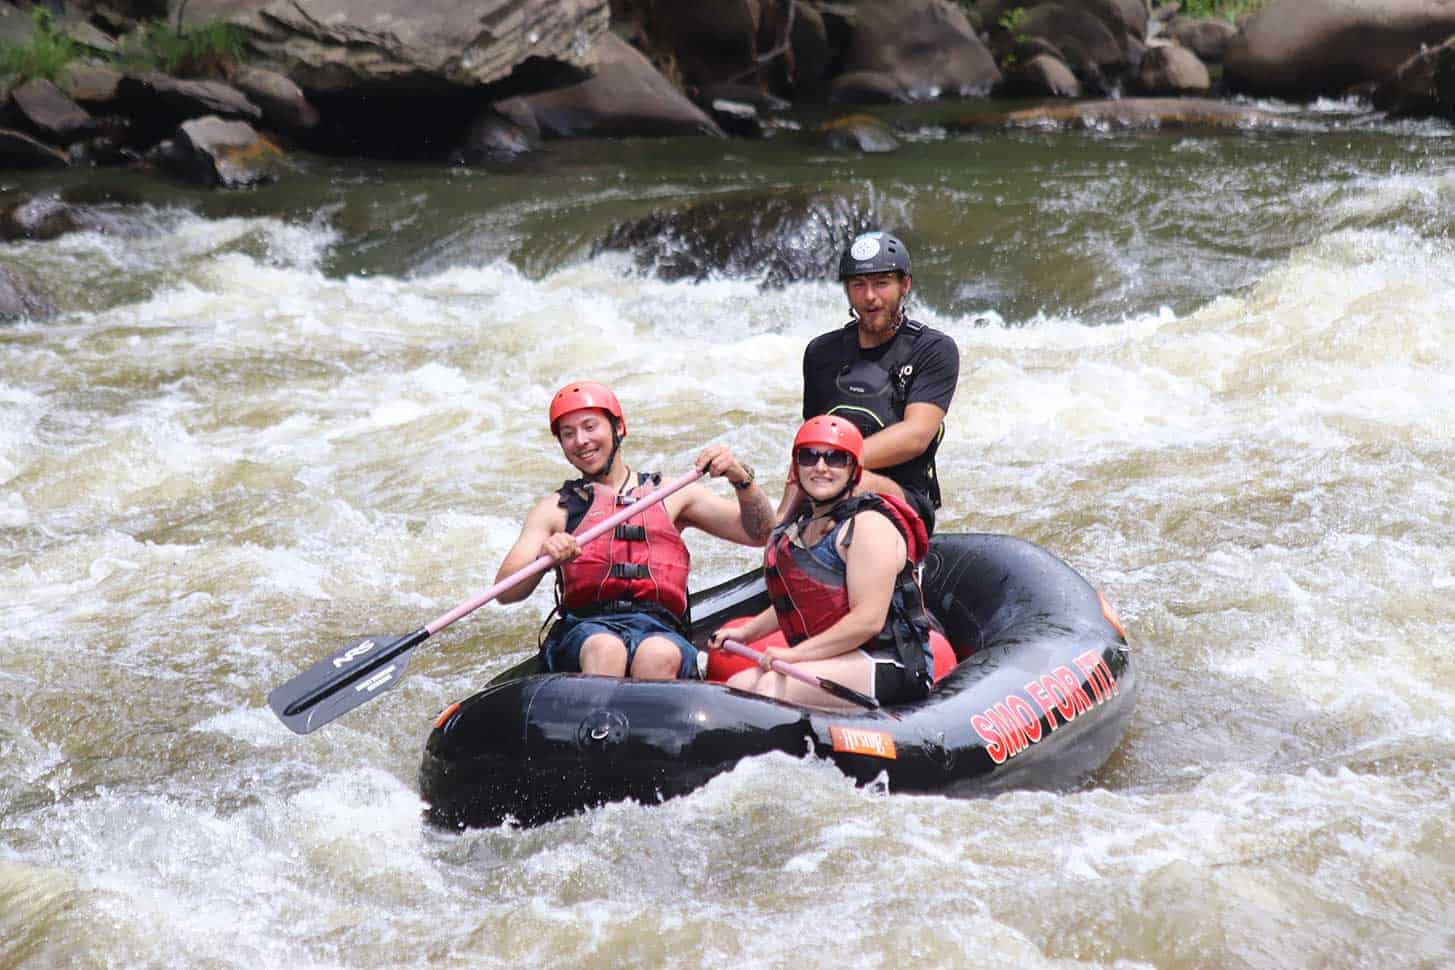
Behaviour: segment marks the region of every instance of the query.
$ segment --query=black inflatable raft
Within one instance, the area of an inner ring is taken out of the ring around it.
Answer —
[[[512,819],[522,825],[541,824],[605,802],[631,798],[647,804],[693,791],[747,756],[773,751],[824,756],[862,784],[885,775],[890,791],[969,796],[1016,788],[1066,788],[1082,780],[1103,764],[1121,738],[1134,704],[1136,683],[1125,636],[1115,615],[1086,580],[1054,555],[1031,543],[998,534],[935,535],[921,577],[926,601],[960,661],[927,698],[898,708],[834,715],[699,681],[650,682],[570,674],[539,674],[529,661],[440,715],[427,742],[419,775],[429,820],[447,827],[487,827]],[[755,613],[767,604],[760,570],[693,596],[694,638],[700,642],[727,619]]]

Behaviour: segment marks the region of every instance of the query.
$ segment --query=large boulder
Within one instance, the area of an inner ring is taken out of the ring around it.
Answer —
[[[56,307],[15,271],[0,264],[0,322],[7,322],[22,319],[40,319],[54,315]]]
[[[707,3],[684,3],[679,0],[617,0],[615,17],[631,22],[644,47],[658,64],[670,64],[679,81],[689,89],[756,78],[759,72],[760,37],[781,20],[786,27],[786,10],[779,11],[780,0],[717,0]],[[777,46],[770,40],[769,47]]]
[[[1391,79],[1402,65],[1423,48],[1437,46],[1455,33],[1455,0],[1275,0],[1244,23],[1242,30],[1230,43],[1224,57],[1224,80],[1234,92],[1299,99],[1343,92],[1351,86]]]
[[[303,132],[313,128],[319,123],[319,114],[298,86],[286,76],[270,70],[244,64],[234,72],[230,80],[233,86],[261,110],[264,123],[272,129],[287,132]]]
[[[90,115],[49,80],[37,78],[25,82],[10,92],[15,112],[22,119],[25,126],[51,144],[65,145],[84,137],[94,130],[94,122]]]
[[[843,62],[844,73],[873,72],[889,76],[915,99],[982,94],[999,82],[1001,75],[989,50],[973,30],[960,7],[948,0],[878,0],[858,6],[858,16]]]
[[[985,0],[979,5],[997,56],[1003,59],[1012,54],[1011,63],[1029,61],[1023,50],[1027,44],[1049,46],[1053,55],[1073,68],[1084,84],[1096,90],[1110,90],[1116,78],[1137,67],[1148,32],[1149,14],[1142,0]]]
[[[1155,44],[1147,49],[1135,79],[1134,86],[1139,93],[1152,96],[1206,94],[1211,86],[1210,76],[1206,67],[1193,52],[1179,45],[1169,44]]]
[[[1038,52],[1026,58],[1015,58],[1004,66],[1004,81],[995,93],[1005,97],[1046,97],[1077,98],[1083,96],[1083,90],[1074,73],[1054,53]]]
[[[846,242],[859,232],[879,227],[884,221],[868,192],[789,190],[746,193],[727,198],[692,203],[679,210],[661,210],[615,226],[595,247],[593,251],[625,251],[631,253],[638,269],[668,280],[686,279],[703,280],[719,276],[756,279],[766,286],[781,286],[792,281],[836,278],[837,258]]]
[[[615,35],[607,32],[595,43],[585,62],[595,73],[589,80],[561,89],[507,99],[495,104],[496,111],[525,130],[547,137],[665,135],[700,133],[722,135],[721,130],[709,117],[668,82],[643,55]]]
[[[1455,36],[1438,47],[1423,51],[1412,58],[1399,69],[1393,78],[1377,87],[1373,93],[1374,104],[1395,116],[1440,117],[1455,120]]]
[[[609,0],[434,0],[428,4],[410,0],[190,0],[185,10],[188,23],[200,24],[220,19],[243,27],[251,33],[250,44],[310,94],[346,93],[361,89],[412,91],[478,86],[502,80],[528,60],[580,65],[594,41],[607,31]]]
[[[1172,18],[1166,33],[1176,42],[1192,51],[1203,63],[1220,63],[1229,45],[1238,32],[1237,27],[1229,21],[1216,18],[1192,18],[1179,16]]]
[[[245,122],[208,116],[189,120],[181,125],[172,139],[157,147],[156,158],[166,168],[181,178],[208,187],[241,188],[276,178],[283,158],[282,152]]]

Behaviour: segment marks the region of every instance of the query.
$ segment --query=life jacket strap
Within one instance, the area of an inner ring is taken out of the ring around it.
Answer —
[[[647,541],[647,530],[645,526],[640,524],[623,524],[615,527],[614,538],[621,541],[636,542]]]

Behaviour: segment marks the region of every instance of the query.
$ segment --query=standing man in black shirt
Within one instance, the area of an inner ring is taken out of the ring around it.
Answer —
[[[839,274],[854,317],[847,325],[811,340],[803,357],[803,419],[831,413],[852,421],[864,435],[864,490],[899,495],[913,506],[931,532],[941,502],[934,457],[944,432],[943,423],[958,382],[959,348],[949,336],[907,318],[902,306],[912,287],[911,261],[904,243],[886,232],[870,232],[855,237],[840,259]],[[802,497],[791,474],[779,517],[797,506]]]

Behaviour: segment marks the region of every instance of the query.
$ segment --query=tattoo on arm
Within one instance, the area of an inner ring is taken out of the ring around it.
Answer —
[[[740,520],[745,533],[755,541],[764,542],[768,539],[776,522],[776,513],[767,496],[757,486],[746,489],[740,504]]]

